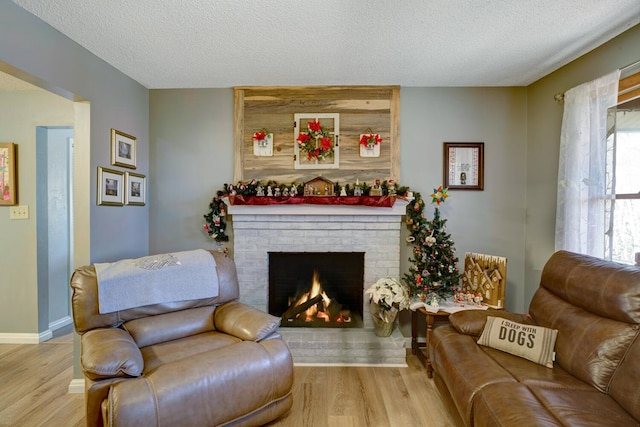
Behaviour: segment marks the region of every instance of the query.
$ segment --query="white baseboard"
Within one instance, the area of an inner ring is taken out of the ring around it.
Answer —
[[[0,344],[38,344],[42,342],[46,341],[52,338],[52,330],[47,330],[40,333],[0,333]]]
[[[49,323],[49,328],[52,332],[62,328],[73,323],[71,316],[68,315],[64,317]]]
[[[83,378],[81,379],[72,379],[69,385],[68,389],[68,393],[73,394],[84,393],[85,389],[85,379]]]

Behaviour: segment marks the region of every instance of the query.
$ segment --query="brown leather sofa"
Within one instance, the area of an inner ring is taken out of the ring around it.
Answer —
[[[234,262],[220,253],[212,251],[218,275],[219,293],[215,298],[152,305],[99,315],[96,274],[93,265],[77,269],[71,278],[73,315],[76,330],[81,336],[81,361],[85,379],[86,425],[91,426],[215,426],[221,425],[252,426],[265,424],[287,412],[292,404],[293,365],[290,351],[278,332],[279,319],[238,302],[239,290]]]
[[[560,250],[548,260],[542,272],[540,286],[531,300],[528,316],[495,310],[458,312],[450,316],[450,325],[436,328],[430,342],[430,357],[434,371],[434,380],[451,412],[462,426],[640,426],[640,269]],[[480,346],[476,342],[483,329],[487,315],[505,317],[515,322],[541,326],[559,330],[555,346],[556,358],[552,369],[492,348]]]

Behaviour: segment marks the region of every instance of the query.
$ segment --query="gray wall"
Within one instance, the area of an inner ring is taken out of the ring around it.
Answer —
[[[149,205],[142,207],[115,207],[95,206],[97,166],[110,166],[110,129],[114,128],[138,138],[137,150],[137,172],[145,175],[149,173],[148,151],[149,109],[149,93],[146,88],[120,72],[9,0],[0,0],[0,66],[1,70],[73,100],[90,103],[90,121],[86,123],[86,108],[75,106],[74,123],[60,123],[74,126],[76,137],[76,152],[81,151],[89,156],[77,156],[80,161],[74,162],[74,173],[89,177],[82,188],[75,187],[74,192],[89,195],[89,200],[77,201],[78,207],[74,207],[74,215],[83,231],[76,230],[75,240],[82,239],[82,245],[89,253],[75,253],[75,257],[93,263],[146,255],[149,247]],[[0,265],[0,271],[11,271],[0,283],[0,333],[40,333],[37,316],[36,241],[35,224],[24,224],[20,230],[11,230],[12,239],[0,240],[0,259],[9,266]],[[35,206],[35,185],[25,185],[35,173],[34,161],[21,156],[19,178],[21,187],[20,200]],[[79,361],[80,344],[77,336],[74,340],[74,378],[83,378]],[[0,140],[10,140],[24,145],[36,143],[23,136],[3,135],[4,129],[0,126]],[[7,208],[0,208],[0,217],[8,216]],[[30,118],[31,110],[24,110],[23,117]],[[41,122],[36,125],[48,126],[54,123]],[[84,123],[75,123],[76,117],[81,117]],[[2,110],[1,117],[7,111],[15,111],[11,108]],[[80,208],[82,221],[78,221]],[[83,137],[88,130],[88,138]]]
[[[523,296],[524,284],[524,246],[526,150],[526,90],[522,88],[401,88],[401,182],[420,192],[428,203],[431,199],[427,197],[443,182],[443,142],[484,142],[485,166],[485,191],[449,191],[449,197],[440,209],[442,217],[447,219],[447,229],[455,243],[461,269],[465,252],[477,252],[508,257],[506,308],[521,312],[526,306]],[[428,219],[433,218],[434,205],[427,204],[424,212]],[[401,260],[407,260],[411,254],[407,251]],[[409,266],[407,262],[400,270],[406,272]]]
[[[401,184],[407,185],[427,196],[442,182],[442,142],[485,142],[485,191],[453,191],[441,211],[446,218],[459,255],[469,251],[503,255],[509,257],[507,307],[516,310],[524,309],[524,195],[526,163],[526,90],[522,88],[401,88]],[[185,90],[150,90],[150,124],[151,146],[150,157],[153,173],[151,184],[150,253],[199,248],[216,248],[215,244],[202,229],[203,219],[211,199],[222,186],[233,179],[233,92],[229,89],[189,89]],[[429,205],[425,212],[430,218],[433,214],[433,208]],[[402,271],[408,268],[406,261]]]
[[[208,205],[221,185],[233,179],[233,126],[233,89],[186,89],[182,90],[150,90],[150,161],[153,174],[149,183],[150,207],[150,227],[149,247],[150,253],[158,253],[199,248],[212,249],[219,247],[206,234],[202,228],[204,224],[203,215],[208,212]]]
[[[557,192],[558,158],[563,105],[553,99],[556,93],[562,93],[574,87],[640,60],[640,24],[566,66],[527,87],[527,110],[528,120],[527,131],[526,172],[526,202],[525,279],[526,286],[525,300],[530,300],[538,285],[542,268],[554,249],[555,221]]]
[[[10,1],[0,0],[0,39],[12,42],[0,44],[0,61],[38,79],[38,83],[67,96],[88,101],[91,107],[90,140],[90,158],[91,180],[85,184],[90,187],[92,203],[90,208],[91,262],[108,261],[124,257],[146,255],[148,251],[148,207],[112,207],[96,206],[95,202],[97,166],[110,166],[110,129],[114,128],[138,138],[138,166],[136,172],[147,175],[149,171],[148,158],[148,90]]]

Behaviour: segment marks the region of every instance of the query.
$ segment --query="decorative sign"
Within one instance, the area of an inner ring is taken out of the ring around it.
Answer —
[[[254,133],[253,144],[253,152],[255,156],[273,156],[273,133],[265,133],[262,139],[256,139]]]
[[[462,277],[462,288],[463,292],[482,296],[482,302],[490,307],[503,310],[505,303],[506,273],[507,265],[507,258],[490,255],[474,253],[465,253],[464,271]]]

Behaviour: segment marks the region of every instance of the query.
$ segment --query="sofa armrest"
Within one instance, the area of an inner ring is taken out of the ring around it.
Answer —
[[[137,345],[129,333],[122,329],[116,328],[99,328],[84,333],[81,337],[81,362],[84,374],[92,380],[122,377],[137,377],[141,375],[144,368],[144,363],[142,355]]]
[[[459,333],[476,337],[480,337],[484,329],[486,322],[486,318],[489,316],[504,318],[512,321],[518,323],[534,325],[535,323],[528,315],[524,314],[514,313],[503,310],[489,309],[485,310],[465,310],[454,313],[450,315],[449,320],[452,327]]]
[[[276,332],[280,324],[280,318],[276,317],[264,312],[239,302],[235,301],[226,303],[217,307],[214,313],[214,325],[217,330],[237,337],[245,341],[254,341],[258,342],[268,337],[275,332]]]

